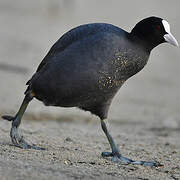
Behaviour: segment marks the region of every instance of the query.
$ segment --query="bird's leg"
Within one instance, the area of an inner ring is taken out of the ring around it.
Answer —
[[[21,122],[22,117],[29,103],[33,98],[33,97],[29,92],[25,97],[21,105],[19,110],[15,116],[14,117],[10,116],[2,116],[3,119],[10,121],[12,121],[12,125],[10,133],[11,139],[13,144],[18,147],[24,149],[32,149],[41,150],[44,148],[37,147],[33,145],[29,145],[19,133],[19,126]]]
[[[126,164],[134,164],[147,166],[151,166],[151,167],[153,166],[158,167],[156,166],[161,166],[161,164],[155,161],[153,162],[154,161],[147,162],[149,161],[140,161],[132,160],[128,158],[124,157],[120,154],[119,150],[114,141],[107,128],[106,124],[104,120],[101,120],[101,126],[105,134],[106,135],[112,150],[112,152],[103,152],[102,155],[104,157],[112,157],[112,161],[117,162],[122,162]]]

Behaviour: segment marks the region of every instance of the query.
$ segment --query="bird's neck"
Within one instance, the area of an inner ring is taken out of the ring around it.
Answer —
[[[129,35],[130,39],[130,40],[134,42],[139,46],[140,46],[148,52],[150,53],[152,49],[159,45],[161,43],[159,42],[158,42],[156,38],[154,38],[151,36],[142,32],[133,31],[133,29]]]
[[[142,70],[147,63],[150,53],[146,51],[140,47],[138,46],[136,47],[132,46],[134,47],[129,46],[131,47],[127,50],[127,52],[122,54],[122,52],[121,51],[116,53],[115,56],[116,57],[114,61],[116,62],[114,63],[113,63],[115,71],[115,77],[125,79],[125,80],[129,78],[137,73]]]

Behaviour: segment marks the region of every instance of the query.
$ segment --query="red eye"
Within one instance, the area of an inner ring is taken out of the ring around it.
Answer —
[[[161,29],[160,25],[157,25],[156,28],[158,31]]]

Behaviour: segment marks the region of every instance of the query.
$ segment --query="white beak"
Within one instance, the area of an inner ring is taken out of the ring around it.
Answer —
[[[179,47],[179,45],[177,41],[173,35],[169,32],[169,33],[164,35],[164,37],[165,41],[175,46]]]

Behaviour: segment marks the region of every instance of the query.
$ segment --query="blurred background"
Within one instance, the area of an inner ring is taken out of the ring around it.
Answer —
[[[11,1],[13,0],[0,0],[0,93],[0,113],[15,113],[18,109],[24,96],[23,94],[26,88],[25,84],[36,70],[37,67],[52,45],[66,32],[72,28],[81,24],[96,22],[104,22],[116,25],[130,32],[135,24],[142,19],[153,15],[166,19],[170,23],[172,33],[180,43],[180,12],[179,14],[180,0],[175,0],[171,1],[167,0],[153,0],[149,1],[139,0],[134,1],[130,0],[123,1],[111,0],[38,0],[25,1],[21,0]],[[158,119],[157,124],[167,122],[163,119],[170,119],[173,123],[172,119],[179,119],[180,115],[179,111],[180,107],[180,50],[168,44],[163,44],[153,50],[149,61],[146,67],[139,73],[126,82],[114,100],[110,110],[109,117],[113,120],[123,121],[127,119],[131,121],[136,120],[141,121],[146,119],[155,121]],[[74,118],[92,118],[91,113],[86,113],[74,108],[67,109],[54,107],[46,107],[36,100],[29,105],[27,112],[33,119],[44,118],[43,114],[48,115],[49,119],[65,117]]]

